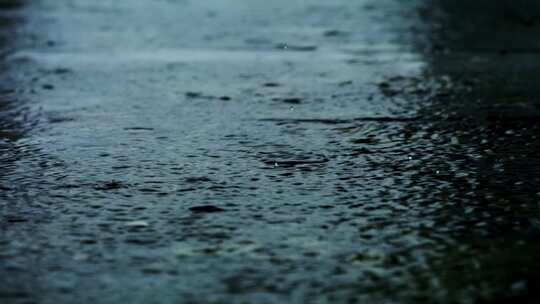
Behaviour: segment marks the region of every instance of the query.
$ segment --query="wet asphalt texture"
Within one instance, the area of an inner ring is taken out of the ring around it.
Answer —
[[[398,0],[271,0],[121,0],[38,0],[34,1],[0,0],[0,275],[0,303],[538,303],[540,280],[540,129],[540,5],[530,1]]]

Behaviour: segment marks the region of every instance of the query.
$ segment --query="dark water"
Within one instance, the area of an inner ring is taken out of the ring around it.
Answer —
[[[537,72],[536,5],[456,1],[216,1],[41,1],[18,5],[0,0],[3,61],[0,107],[0,211],[0,300],[9,303],[118,303],[409,303],[459,303],[526,302],[536,294],[539,266],[537,256],[539,186]]]

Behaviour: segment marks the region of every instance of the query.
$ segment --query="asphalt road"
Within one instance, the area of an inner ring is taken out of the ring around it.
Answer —
[[[119,1],[43,0],[35,1],[0,1],[0,41],[2,74],[0,80],[0,303],[496,303],[526,303],[537,294],[540,179],[538,76],[536,5],[456,1],[335,0],[244,0],[125,0]]]

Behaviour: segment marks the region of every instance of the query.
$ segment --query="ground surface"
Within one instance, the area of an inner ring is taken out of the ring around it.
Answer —
[[[0,0],[1,95],[0,100],[0,303],[457,303],[525,303],[538,294],[539,270],[538,254],[540,183],[538,62],[539,7],[524,2],[482,1],[308,0],[219,0],[27,1]]]

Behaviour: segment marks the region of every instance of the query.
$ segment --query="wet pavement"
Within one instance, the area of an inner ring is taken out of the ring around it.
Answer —
[[[0,147],[0,303],[428,303],[534,303],[539,290],[540,166],[539,45],[535,39],[540,32],[540,5],[525,2],[428,0],[422,1],[221,0],[87,1],[80,0],[30,1],[0,0]]]

